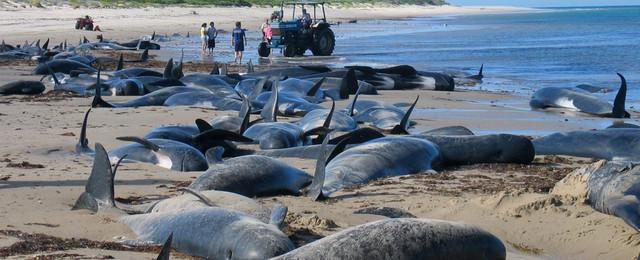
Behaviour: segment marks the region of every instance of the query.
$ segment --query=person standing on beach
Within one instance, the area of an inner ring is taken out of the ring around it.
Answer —
[[[241,22],[237,21],[235,25],[237,25],[236,26],[232,33],[231,43],[235,50],[235,61],[238,65],[242,63],[242,58],[246,40],[245,31],[246,30],[241,28]]]
[[[270,44],[273,33],[272,32],[272,28],[270,24],[270,20],[266,18],[265,23],[262,24],[260,29],[263,35],[263,41],[264,41]]]
[[[204,22],[201,26],[200,32],[201,44],[201,48],[202,54],[205,54],[207,49],[207,28],[206,30],[207,24],[205,23]]]
[[[208,44],[207,42],[208,51],[208,55],[211,56],[213,55],[213,51],[215,47],[215,41],[217,37],[218,33],[214,23],[213,21],[209,24],[210,26],[208,30],[207,29]]]

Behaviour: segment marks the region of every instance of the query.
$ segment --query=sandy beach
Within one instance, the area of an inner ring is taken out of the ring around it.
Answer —
[[[585,195],[578,187],[567,185],[553,189],[571,171],[596,161],[582,158],[538,156],[532,165],[488,164],[450,168],[437,174],[421,174],[383,179],[337,192],[331,200],[315,202],[306,197],[280,196],[256,199],[267,206],[277,202],[289,206],[286,233],[299,245],[353,226],[384,218],[379,216],[354,214],[355,210],[365,207],[384,206],[403,209],[420,218],[434,218],[473,224],[498,236],[507,247],[509,259],[635,259],[639,254],[640,235],[621,219],[598,212],[585,203]],[[104,259],[110,256],[117,259],[154,259],[160,248],[132,249],[115,247],[107,243],[137,238],[115,215],[93,214],[87,211],[70,211],[72,205],[83,190],[91,169],[93,158],[74,154],[83,115],[92,102],[90,98],[45,95],[32,97],[0,96],[0,197],[0,258],[29,259],[44,255],[61,258]],[[90,13],[111,39],[128,39],[151,33],[197,32],[193,25],[214,18],[221,29],[230,30],[233,22],[241,17],[251,27],[257,27],[264,14],[269,14],[273,8],[202,8],[178,7],[135,9],[76,9],[57,7],[42,9],[4,6],[0,13],[0,38],[12,42],[49,37],[56,41],[94,34],[72,30],[73,18]],[[462,125],[480,133],[510,133],[528,135],[544,135],[552,132],[601,128],[609,125],[615,120],[566,113],[531,111],[526,98],[505,93],[484,92],[472,87],[460,87],[454,93],[419,90],[387,91],[366,98],[390,103],[407,102],[421,95],[413,119],[417,124],[412,132],[453,125]],[[119,136],[142,136],[151,129],[166,124],[190,124],[197,118],[211,119],[236,112],[186,107],[143,107],[139,108],[94,109],[89,120],[88,137],[91,147],[98,141],[109,150],[125,143],[114,139]],[[127,163],[119,168],[115,190],[117,199],[132,202],[177,195],[176,189],[187,185],[201,173],[176,172],[141,163]],[[355,19],[380,19],[445,14],[521,11],[525,9],[505,7],[367,7],[331,10],[332,19],[343,21]],[[30,74],[32,67],[22,62],[3,61],[0,65],[0,85],[15,80],[41,78]],[[287,163],[313,174],[315,161],[286,159]],[[187,66],[186,72],[208,72],[205,66]],[[42,234],[55,237],[19,235],[17,231],[32,234]],[[106,97],[108,101],[129,99],[129,97]],[[336,103],[339,108],[348,105],[345,99]],[[79,243],[77,239],[87,239],[96,243]],[[178,253],[176,259],[193,259]],[[638,118],[639,113],[631,110],[632,117]]]
[[[245,28],[258,31],[260,25],[271,13],[280,8],[250,7],[245,8],[231,7],[155,7],[132,9],[90,9],[65,7],[27,8],[16,7],[5,3],[0,6],[0,25],[3,29],[0,33],[0,39],[10,42],[21,42],[26,39],[37,38],[51,38],[52,42],[59,42],[67,39],[71,42],[75,42],[84,36],[93,40],[99,32],[76,31],[72,29],[76,18],[89,14],[101,28],[106,38],[120,40],[137,38],[143,35],[151,35],[154,30],[159,34],[166,34],[170,35],[175,33],[197,35],[200,24],[214,20],[218,29],[228,31],[232,30],[236,21],[242,21]],[[526,8],[504,7],[468,7],[446,6],[400,6],[378,7],[362,5],[364,6],[347,8],[327,7],[327,16],[330,22],[344,22],[356,20],[386,19],[438,15],[513,12],[531,10]]]

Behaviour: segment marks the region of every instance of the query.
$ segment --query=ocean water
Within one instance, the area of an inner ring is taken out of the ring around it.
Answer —
[[[481,64],[485,64],[485,80],[478,88],[493,91],[508,91],[519,95],[528,96],[538,88],[549,86],[574,86],[580,84],[589,84],[608,87],[616,91],[620,83],[615,73],[619,72],[626,76],[629,84],[628,107],[640,107],[640,5],[631,7],[563,8],[543,9],[522,13],[447,16],[428,17],[394,20],[374,20],[333,26],[337,40],[337,46],[333,57],[319,59],[310,57],[287,59],[278,54],[269,59],[259,59],[255,47],[259,40],[259,32],[249,29],[248,36],[249,40],[245,61],[249,59],[263,63],[275,62],[298,63],[322,63],[337,67],[352,64],[379,66],[408,64],[422,70],[436,71],[455,70],[475,74]],[[193,37],[187,42],[175,42],[169,48],[187,48],[187,59],[211,59],[197,54],[197,37]],[[224,61],[232,60],[230,49],[226,44],[219,44],[222,48],[215,60]],[[615,95],[614,91],[600,95],[611,101]],[[222,43],[227,42],[229,36],[221,34]]]
[[[574,86],[578,84],[592,84],[618,89],[620,82],[615,72],[623,73],[629,82],[628,105],[640,108],[640,6],[630,7],[567,8],[544,9],[528,13],[494,14],[419,18],[393,21],[369,21],[336,27],[339,46],[336,54],[353,63],[392,64],[411,64],[420,69],[437,71],[448,70],[462,70],[475,74],[480,64],[485,64],[485,79],[481,89],[513,92],[523,95],[529,95],[536,89],[548,86]],[[607,99],[612,100],[616,91],[604,94]]]

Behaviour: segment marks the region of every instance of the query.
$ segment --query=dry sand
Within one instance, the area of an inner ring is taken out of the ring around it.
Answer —
[[[314,202],[305,197],[283,196],[258,199],[265,204],[280,202],[289,206],[287,231],[299,245],[351,226],[382,218],[377,216],[352,214],[361,207],[384,206],[401,208],[419,217],[460,221],[476,225],[498,236],[508,247],[510,259],[544,258],[565,259],[633,259],[639,255],[640,235],[620,219],[597,212],[585,204],[579,185],[563,183],[563,188],[550,193],[556,182],[575,169],[593,162],[584,158],[538,157],[533,165],[478,165],[452,168],[435,175],[416,175],[383,179],[336,193],[334,198],[324,202]],[[82,117],[92,101],[88,98],[44,97],[0,97],[0,212],[0,257],[29,258],[43,254],[61,257],[83,257],[96,258],[112,256],[118,259],[153,259],[158,248],[146,249],[155,252],[127,252],[104,243],[78,243],[79,238],[108,242],[124,239],[135,239],[135,235],[113,215],[95,215],[85,211],[69,211],[72,205],[83,190],[92,164],[92,157],[74,155]],[[450,125],[463,125],[479,132],[505,132],[529,134],[541,134],[558,131],[598,128],[611,124],[612,120],[572,114],[529,111],[526,98],[500,93],[490,93],[461,88],[457,92],[409,91],[385,91],[381,95],[367,98],[383,100],[390,103],[410,101],[419,94],[421,98],[414,118],[418,123],[416,131]],[[116,109],[93,109],[88,131],[90,146],[99,141],[108,149],[123,145],[114,137],[126,135],[142,136],[149,130],[162,124],[191,123],[197,118],[209,119],[231,113],[198,108],[143,107]],[[176,187],[185,185],[201,173],[179,173],[144,164],[128,163],[119,168],[116,184],[116,197],[133,201],[174,196]],[[19,23],[18,16],[34,16],[41,12],[63,15],[63,10],[70,12],[59,18],[43,18],[37,23],[48,24],[48,32],[65,31],[68,23],[84,11],[71,9],[3,11],[1,36],[22,41],[28,34],[41,35],[43,29],[24,28],[21,32],[4,30],[9,14]],[[140,10],[103,10],[111,15],[122,12],[122,19],[136,20],[136,34],[158,28],[170,32],[181,26],[167,21],[148,19],[165,13],[172,14],[168,20],[188,24],[187,19],[199,20],[187,14],[190,8],[152,9],[155,16],[133,19],[145,13]],[[39,79],[29,74],[31,67],[3,61],[0,65],[0,84],[19,79]],[[313,174],[312,160],[285,160]],[[57,240],[44,237],[16,237],[15,231],[44,234],[60,238],[77,240]],[[362,17],[378,13],[374,9],[355,12]],[[144,27],[153,23],[161,23],[177,27]],[[205,70],[205,66],[187,66],[188,71]],[[108,97],[109,100],[123,100],[127,97]],[[201,16],[206,11],[220,9],[198,9]],[[7,247],[21,240],[20,246]],[[347,102],[341,100],[337,106],[345,106]],[[229,22],[236,18],[228,15]]]
[[[262,8],[258,7],[244,8],[214,7],[171,7],[159,8],[155,7],[128,9],[94,9],[62,7],[32,8],[22,8],[0,3],[0,38],[8,42],[21,42],[35,38],[51,38],[53,43],[57,43],[66,39],[75,42],[84,36],[93,40],[98,33],[94,32],[72,30],[75,23],[75,18],[87,15],[92,16],[106,38],[120,40],[136,38],[142,35],[149,35],[154,31],[160,34],[171,34],[176,33],[198,35],[200,24],[214,20],[218,29],[231,31],[236,21],[242,21],[245,28],[258,31],[261,23],[275,10],[280,8]],[[465,14],[480,13],[525,11],[531,9],[507,7],[467,7],[445,6],[402,6],[376,7],[364,5],[360,7],[343,8],[333,7],[327,8],[327,16],[330,22],[341,22],[353,20],[384,19],[399,18],[420,16]]]

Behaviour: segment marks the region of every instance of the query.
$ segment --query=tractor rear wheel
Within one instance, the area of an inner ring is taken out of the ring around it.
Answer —
[[[333,53],[335,46],[335,36],[332,30],[328,28],[324,28],[314,33],[313,45],[311,49],[315,56],[329,56]]]
[[[299,48],[297,48],[296,53],[296,55],[300,56],[304,55],[305,51],[306,53],[307,48],[301,47]]]
[[[75,28],[77,30],[81,29],[82,26],[80,21],[76,21]]]
[[[295,57],[297,52],[297,48],[294,44],[290,44],[286,46],[285,45],[284,52],[284,56],[287,57]]]
[[[269,57],[270,53],[270,49],[268,48],[268,44],[265,42],[261,42],[258,47],[258,53],[260,57]]]

